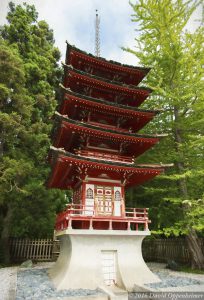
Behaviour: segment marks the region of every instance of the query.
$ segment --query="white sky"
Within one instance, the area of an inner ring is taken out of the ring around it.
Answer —
[[[133,48],[134,46],[134,38],[136,34],[135,30],[135,23],[131,22],[132,9],[128,0],[26,0],[12,0],[16,4],[22,4],[24,1],[30,4],[34,4],[39,14],[39,20],[45,20],[53,30],[56,44],[62,54],[62,60],[64,60],[66,47],[65,42],[67,39],[69,43],[83,50],[94,54],[95,33],[94,29],[95,15],[95,9],[98,9],[100,17],[100,24],[101,56],[113,60],[132,65],[136,65],[137,63],[135,56],[120,49],[120,47],[123,46]],[[0,0],[0,25],[3,25],[6,21],[6,17],[8,10],[8,4],[10,0]],[[189,29],[194,30],[197,23],[193,20],[201,18],[201,9],[197,9],[191,21],[188,25]]]

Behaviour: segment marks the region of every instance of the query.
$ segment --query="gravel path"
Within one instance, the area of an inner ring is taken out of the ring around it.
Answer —
[[[18,270],[17,281],[17,285],[16,300],[23,300],[21,299],[30,300],[39,300],[52,299],[50,298],[57,299],[61,299],[69,297],[84,296],[90,296],[102,294],[102,293],[99,289],[95,290],[84,289],[66,290],[56,290],[48,276],[47,270],[54,264],[52,263],[41,263],[32,268],[23,268]]]
[[[148,286],[156,291],[167,292],[165,291],[174,292],[204,292],[204,274],[197,274],[189,273],[174,271],[167,269],[166,268],[166,264],[160,263],[147,263],[148,267],[161,279],[161,282],[159,283],[152,284],[148,285]]]
[[[11,300],[15,299],[16,293],[17,274],[17,267],[9,267],[7,268],[0,268],[0,299],[3,300]]]
[[[53,298],[62,300],[68,297],[90,295],[90,300],[92,295],[96,295],[101,293],[100,290],[85,290],[81,289],[79,290],[57,291],[53,286],[47,274],[47,269],[51,267],[54,263],[40,263],[31,268],[23,268],[13,267],[0,269],[0,299],[3,300],[43,300]],[[165,268],[165,264],[153,263],[148,263],[149,268],[161,278],[161,283],[152,284],[147,286],[151,291],[162,292],[204,292],[204,275],[172,271]]]

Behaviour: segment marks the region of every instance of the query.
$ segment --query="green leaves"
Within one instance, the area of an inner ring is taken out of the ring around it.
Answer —
[[[35,7],[25,4],[17,5],[10,3],[7,19],[9,23],[1,28],[0,35],[0,105],[1,109],[0,118],[0,187],[1,191],[0,210],[0,218],[3,222],[0,226],[8,226],[4,221],[9,210],[15,212],[12,218],[12,222],[9,226],[11,235],[37,237],[52,236],[54,226],[55,212],[64,206],[65,198],[63,191],[46,190],[45,184],[49,173],[49,168],[46,159],[48,152],[50,140],[50,135],[52,124],[50,120],[56,106],[55,94],[58,90],[58,84],[61,77],[61,71],[58,65],[60,54],[58,49],[54,47],[53,32],[45,21],[38,21]]]
[[[165,110],[147,126],[143,129],[143,133],[166,132],[170,135],[153,149],[141,157],[140,161],[174,163],[175,167],[169,170],[163,175],[146,185],[139,197],[142,204],[149,196],[148,188],[151,190],[151,197],[147,200],[153,222],[154,229],[162,230],[167,235],[184,233],[191,227],[203,232],[203,223],[201,219],[203,215],[203,209],[198,199],[203,199],[204,173],[204,138],[204,124],[203,120],[204,104],[203,66],[204,62],[204,28],[200,24],[194,33],[186,31],[186,25],[200,1],[188,1],[178,0],[174,1],[164,0],[155,1],[151,0],[144,1],[140,0],[135,4],[131,4],[134,12],[132,18],[137,27],[137,37],[135,41],[135,49],[126,49],[138,58],[142,66],[152,67],[147,79],[147,85],[154,90],[150,98],[145,101],[144,106],[147,109],[161,108]],[[184,200],[192,204],[190,210],[186,210],[182,204]],[[156,204],[161,211],[155,209]]]

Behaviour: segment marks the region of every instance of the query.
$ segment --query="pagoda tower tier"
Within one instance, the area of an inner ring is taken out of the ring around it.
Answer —
[[[109,128],[114,128],[121,131],[129,131],[136,132],[143,128],[146,124],[152,120],[160,111],[158,110],[153,111],[141,109],[133,107],[129,108],[125,105],[115,103],[111,103],[107,101],[90,97],[88,96],[81,95],[63,87],[63,93],[62,102],[59,106],[59,110],[60,114],[65,115],[72,119],[86,122]]]
[[[141,184],[152,178],[162,173],[163,169],[161,165],[152,165],[154,166],[142,165],[132,166],[129,164],[121,163],[110,159],[110,161],[106,160],[105,163],[100,157],[96,159],[75,155],[65,151],[52,147],[52,153],[50,158],[52,166],[52,173],[47,185],[52,188],[68,189],[78,187],[82,180],[88,184],[93,182],[97,182],[101,185],[108,185],[110,182],[110,186],[115,185],[123,186],[121,194],[122,198],[124,198],[124,187],[128,187]],[[86,199],[85,190],[80,197],[81,203],[85,205]],[[91,192],[92,192],[94,197],[94,187]],[[74,201],[78,204],[78,200]],[[112,200],[112,194],[111,196],[111,202]]]
[[[150,68],[136,67],[126,65],[113,61],[109,61],[103,58],[94,57],[92,54],[89,54],[67,43],[66,64],[74,67],[74,68],[93,75],[109,79],[109,80],[124,83],[130,85],[138,85],[141,81],[147,74],[150,70]]]
[[[134,134],[127,132],[122,132],[93,125],[73,120],[58,114],[57,115],[58,122],[55,131],[54,146],[58,148],[62,148],[68,151],[72,152],[81,156],[90,156],[93,158],[110,160],[129,163],[134,163],[134,158],[140,155],[153,146],[158,143],[161,136],[153,135],[152,136],[148,135]]]
[[[64,84],[65,88],[69,88],[73,91],[86,96],[90,96],[94,98],[101,99],[112,102],[124,104],[130,106],[138,107],[148,97],[152,91],[151,89],[143,87],[128,86],[128,85],[110,81],[105,78],[97,77],[75,69],[71,66],[64,65]]]
[[[47,183],[47,188],[56,188],[66,190],[71,189],[73,193],[72,199],[63,211],[56,216],[55,233],[61,242],[61,251],[56,265],[50,270],[50,274],[56,287],[60,289],[86,288],[90,289],[101,287],[106,291],[111,288],[115,290],[119,287],[128,291],[138,290],[139,288],[148,289],[143,284],[159,281],[157,277],[148,269],[142,257],[141,244],[144,237],[150,234],[149,227],[148,208],[131,208],[126,206],[125,192],[130,187],[142,184],[164,172],[166,166],[161,164],[135,164],[135,159],[159,142],[160,138],[165,135],[145,135],[137,133],[160,112],[156,110],[146,110],[138,108],[151,93],[151,89],[137,86],[149,71],[151,69],[124,65],[93,56],[67,44],[66,65],[64,65],[64,76],[61,99],[54,117],[54,127],[52,135],[53,142],[48,157],[51,167],[51,173]],[[122,299],[128,299],[126,294]],[[109,299],[116,299],[111,296]]]

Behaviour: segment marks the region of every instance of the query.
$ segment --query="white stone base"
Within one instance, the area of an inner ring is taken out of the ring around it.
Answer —
[[[57,289],[95,289],[101,286],[104,286],[104,276],[102,270],[102,251],[114,251],[116,259],[115,261],[116,269],[116,285],[122,289],[129,291],[138,290],[139,285],[142,287],[145,283],[151,283],[160,281],[149,269],[143,259],[141,249],[141,243],[145,236],[149,235],[149,231],[140,231],[104,230],[75,230],[70,229],[59,232],[57,235],[61,243],[60,255],[55,265],[49,272],[51,278],[54,284]]]

